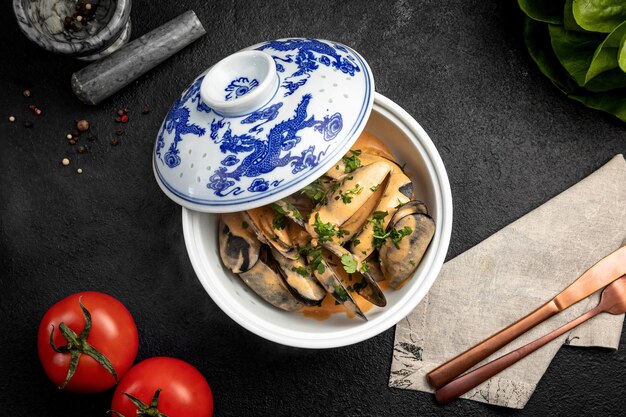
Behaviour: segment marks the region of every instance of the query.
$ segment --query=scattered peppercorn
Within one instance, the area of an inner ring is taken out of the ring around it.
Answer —
[[[69,140],[70,145],[75,145],[77,143],[76,140],[72,139]]]
[[[76,21],[78,22],[81,22],[83,18],[81,15],[79,15],[76,17]]]
[[[118,136],[122,136],[124,134],[124,130],[120,128],[118,128],[117,130],[116,128],[115,134]]]
[[[82,145],[78,147],[77,152],[81,154],[87,152],[88,150],[88,148]]]
[[[111,146],[117,146],[119,144],[119,140],[117,138],[113,138],[110,143],[111,143]]]
[[[31,91],[27,89],[26,88],[23,92],[23,96],[26,97],[30,97],[31,95]]]
[[[71,133],[68,133],[66,136],[67,139],[70,140],[74,137],[73,136]]]
[[[26,121],[22,123],[25,128],[31,128],[33,127],[33,123],[30,121]]]
[[[70,164],[70,160],[67,158],[63,158],[62,161],[62,165],[64,166],[68,166]]]
[[[37,108],[34,104],[30,104],[29,106],[28,104],[28,108],[34,112],[34,114],[38,116],[42,114],[42,113],[41,109]]]
[[[147,107],[144,107],[141,112],[141,114],[145,114],[144,115],[149,113],[150,111],[151,110]]]
[[[85,4],[85,8],[86,10],[90,10],[92,9],[92,5],[90,3],[86,3],[88,4]]]
[[[77,171],[78,174],[82,174],[83,172],[82,168],[78,168]]]
[[[87,138],[88,140],[88,141],[92,142],[96,140],[97,140],[97,136],[95,135],[91,135]]]
[[[125,114],[124,109],[121,109],[117,110],[118,117],[119,116],[123,116]]]
[[[84,132],[88,130],[90,126],[89,122],[87,120],[81,119],[83,120],[79,120],[76,124],[77,129],[81,132]]]
[[[16,120],[14,116],[12,115],[11,116],[10,115],[8,119],[10,122],[14,122]]]

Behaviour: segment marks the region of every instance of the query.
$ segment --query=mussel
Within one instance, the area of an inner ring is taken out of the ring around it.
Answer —
[[[385,306],[386,300],[379,283],[385,280],[392,288],[397,288],[414,273],[430,243],[435,231],[435,224],[425,204],[415,199],[413,183],[391,158],[391,154],[383,143],[364,133],[347,155],[322,177],[298,193],[263,207],[242,212],[222,215],[220,223],[220,254],[225,266],[239,274],[243,281],[261,297],[276,307],[290,311],[306,306],[318,306],[328,295],[353,314],[366,319],[352,293],[357,293],[374,305]]]

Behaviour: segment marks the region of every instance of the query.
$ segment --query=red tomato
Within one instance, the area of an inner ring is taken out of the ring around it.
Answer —
[[[112,402],[111,409],[121,415],[128,417],[148,415],[158,415],[154,409],[149,409],[157,391],[161,390],[158,395],[156,407],[160,413],[171,417],[211,417],[213,413],[213,398],[211,390],[206,380],[198,370],[188,363],[178,359],[163,357],[155,357],[143,361],[136,365],[129,371],[118,385],[115,391]],[[139,407],[125,394],[128,394],[145,405],[143,409]]]
[[[115,377],[99,362],[110,363],[119,381],[134,362],[138,349],[138,335],[135,323],[129,311],[115,298],[99,292],[82,292],[70,296],[53,305],[42,318],[38,333],[38,351],[40,360],[46,373],[53,383],[69,391],[85,393],[92,393],[105,391],[116,384]],[[82,352],[78,358],[76,371],[64,387],[73,356],[78,356],[78,352],[72,353],[67,350],[68,340],[63,333],[64,329],[77,337],[78,343],[74,343]],[[91,317],[91,329],[85,329],[86,315],[81,308],[81,301]],[[52,339],[56,348],[62,352],[55,351],[50,342],[50,331],[54,331]],[[80,338],[88,331],[85,343]],[[100,358],[100,362],[93,358],[90,354]],[[99,357],[98,352],[106,358]]]

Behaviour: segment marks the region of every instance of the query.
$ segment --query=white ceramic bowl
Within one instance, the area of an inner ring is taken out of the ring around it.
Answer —
[[[183,208],[183,228],[185,241],[191,262],[200,281],[213,300],[222,310],[243,327],[262,337],[284,345],[306,348],[329,348],[349,345],[368,339],[390,328],[412,311],[427,293],[440,271],[448,249],[452,223],[452,200],[450,187],[446,171],[440,156],[428,135],[416,121],[398,105],[376,92],[372,113],[365,129],[385,142],[400,164],[406,163],[405,169],[416,188],[416,196],[427,204],[430,213],[436,223],[436,231],[430,245],[413,277],[399,290],[388,289],[385,293],[388,303],[384,308],[375,307],[366,313],[368,322],[356,318],[350,319],[344,314],[336,314],[324,321],[307,318],[297,312],[285,312],[270,305],[255,294],[234,274],[224,267],[220,261],[217,230],[218,226],[218,215],[198,212]]]

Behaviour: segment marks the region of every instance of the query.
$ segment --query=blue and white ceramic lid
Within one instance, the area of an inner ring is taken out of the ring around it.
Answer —
[[[356,140],[365,126],[373,104],[374,82],[369,66],[359,54],[347,46],[325,40],[296,38],[270,41],[249,47],[224,59],[199,76],[174,104],[162,124],[154,147],[153,166],[157,181],[164,192],[177,203],[196,211],[217,213],[241,211],[265,205],[296,192],[322,175],[342,158]]]

